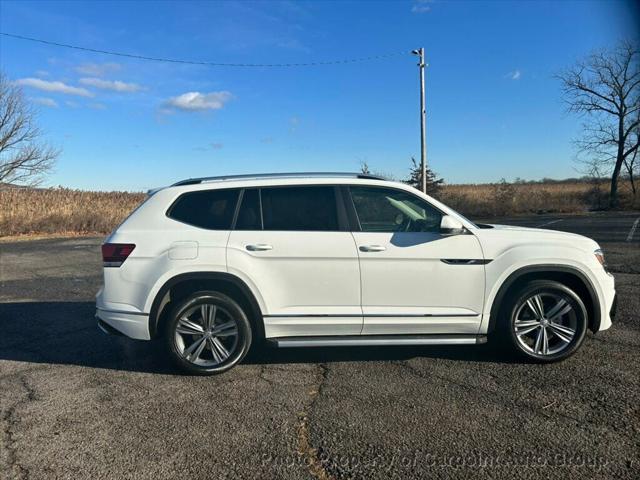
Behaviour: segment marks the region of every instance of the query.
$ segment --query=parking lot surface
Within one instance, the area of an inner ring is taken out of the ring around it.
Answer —
[[[640,230],[629,235],[640,214],[522,217],[489,221],[571,231],[595,237],[604,247],[617,282],[620,309],[612,330],[589,336],[578,353],[562,363],[545,366],[515,362],[486,346],[261,350],[224,375],[203,378],[180,375],[161,358],[157,344],[104,335],[95,326],[93,296],[101,284],[100,238],[0,242],[0,397],[1,425],[0,478],[147,478],[151,479],[286,478],[514,478],[640,478]]]

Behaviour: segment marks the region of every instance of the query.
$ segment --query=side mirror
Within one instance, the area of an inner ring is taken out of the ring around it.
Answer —
[[[464,233],[465,228],[463,224],[458,220],[451,216],[447,215],[443,215],[441,219],[440,228],[440,233],[443,235],[456,235]]]

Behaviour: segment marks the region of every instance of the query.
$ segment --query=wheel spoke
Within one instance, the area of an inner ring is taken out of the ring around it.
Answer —
[[[540,295],[536,295],[527,300],[527,304],[537,319],[542,319],[544,316],[544,309],[542,301]]]
[[[185,335],[193,335],[200,336],[204,335],[204,333],[200,331],[195,330],[191,328],[182,326],[178,326],[176,329],[176,332]]]
[[[547,318],[551,318],[555,316],[566,304],[567,306],[567,301],[564,299],[559,299],[557,303],[549,311],[547,315]]]
[[[202,326],[206,331],[209,327],[209,324],[208,324],[210,316],[210,312],[211,306],[208,304],[202,304],[200,309]]]
[[[195,352],[191,355],[190,359],[192,362],[196,362],[199,358],[202,352],[206,346],[206,341],[201,341],[198,347]]]
[[[558,311],[553,314],[555,315],[549,315],[549,319],[552,323],[553,322],[559,319],[564,315],[568,313],[572,310],[572,306],[570,304],[566,304],[563,308]]]
[[[543,334],[542,347],[542,354],[546,356],[549,352],[549,345],[547,329],[543,327],[542,330]]]
[[[182,317],[179,321],[176,330],[178,333],[192,335],[201,335],[204,333],[204,329],[201,326],[190,320],[186,317]]]
[[[238,334],[236,323],[232,320],[224,323],[213,328],[212,333],[214,336],[223,337],[234,336]]]
[[[565,326],[554,323],[549,323],[549,327],[555,335],[566,343],[570,342],[575,334],[575,330]]]
[[[217,307],[218,306],[214,305],[209,309],[209,315],[207,323],[208,327],[208,329],[212,329],[215,325],[215,322],[217,314]]]
[[[207,341],[208,346],[212,353],[213,358],[216,363],[221,363],[223,360],[220,355],[216,347],[213,342],[213,338],[208,338]]]
[[[531,320],[516,320],[515,323],[515,328],[517,329],[524,328],[532,326],[536,326],[540,324],[540,323],[537,319],[533,319]]]
[[[517,328],[516,333],[519,337],[520,337],[525,335],[536,330],[536,329],[540,328],[540,324],[538,324],[527,327],[525,327],[519,330]]]
[[[194,362],[196,361],[203,349],[205,344],[206,337],[203,336],[192,343],[189,347],[184,350],[183,354],[187,360]]]
[[[540,328],[537,335],[534,347],[534,353],[540,353],[541,351],[543,339],[543,334],[544,328]]]
[[[228,358],[230,354],[228,350],[224,346],[217,338],[209,338],[208,343],[213,356],[217,363],[221,363]]]

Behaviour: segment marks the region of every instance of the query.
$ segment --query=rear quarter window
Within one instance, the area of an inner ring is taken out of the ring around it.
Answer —
[[[169,209],[167,213],[168,217],[177,221],[205,229],[216,230],[230,230],[239,194],[239,189],[217,189],[215,190],[208,190],[189,192],[182,195],[177,199]]]

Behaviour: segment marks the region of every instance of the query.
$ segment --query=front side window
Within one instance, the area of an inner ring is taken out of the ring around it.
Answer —
[[[387,188],[371,187],[349,187],[362,232],[439,232],[442,213],[425,201],[404,191]]]
[[[297,231],[339,231],[336,200],[334,186],[305,186],[303,187],[286,187],[264,188],[260,189],[264,230]]]
[[[208,190],[189,192],[182,195],[177,199],[167,213],[168,217],[178,221],[202,228],[213,230],[230,230],[239,193],[238,189],[225,189],[223,190]]]

